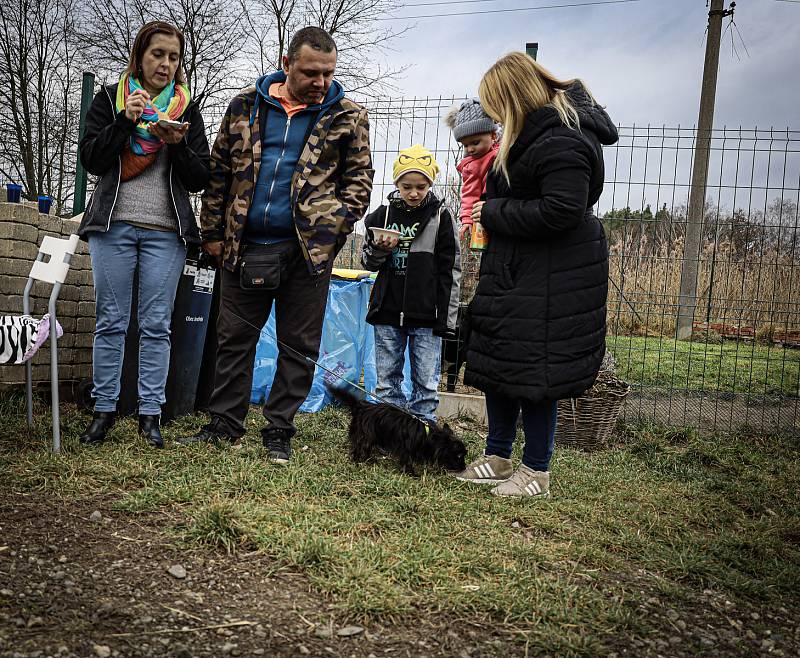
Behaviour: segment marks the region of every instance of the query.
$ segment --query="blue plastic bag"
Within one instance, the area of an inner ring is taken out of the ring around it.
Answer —
[[[273,307],[267,322],[261,331],[257,345],[253,371],[253,380],[251,390],[251,404],[262,404],[267,397],[273,381],[276,369],[278,351],[275,336],[275,316]]]
[[[342,379],[358,384],[360,379],[363,363],[364,345],[366,338],[366,303],[371,285],[365,281],[354,281],[348,282],[334,281],[331,286],[324,324],[318,363],[325,368],[316,367],[311,389],[307,398],[299,410],[307,412],[317,412],[332,401],[326,386],[340,387],[345,385]]]
[[[329,292],[318,363],[325,368],[316,367],[311,390],[300,411],[317,412],[332,401],[326,388],[326,383],[331,383],[335,386],[343,386],[342,378],[355,383],[359,382],[363,366],[367,334],[366,314],[372,282],[371,278],[355,281],[344,281],[332,280]],[[256,350],[251,398],[252,404],[261,404],[268,396],[274,378],[277,362],[277,349],[274,314],[274,310],[262,331]]]

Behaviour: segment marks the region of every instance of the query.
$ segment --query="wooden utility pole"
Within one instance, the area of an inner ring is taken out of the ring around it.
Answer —
[[[677,327],[677,338],[682,341],[691,337],[695,310],[697,303],[698,270],[705,206],[707,177],[713,124],[721,36],[722,18],[732,14],[736,3],[732,2],[730,10],[723,10],[723,0],[711,0],[711,8],[708,15],[707,40],[693,164],[683,259],[681,273]]]

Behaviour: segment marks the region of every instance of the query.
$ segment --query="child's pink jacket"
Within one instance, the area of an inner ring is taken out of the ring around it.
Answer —
[[[463,158],[456,167],[462,178],[461,195],[460,220],[463,225],[469,225],[473,223],[471,216],[473,205],[485,191],[486,183],[486,176],[499,150],[499,144],[495,143],[489,151],[481,157],[477,159],[471,156]]]

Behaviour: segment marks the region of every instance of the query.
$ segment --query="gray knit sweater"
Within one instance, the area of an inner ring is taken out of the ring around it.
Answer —
[[[169,172],[170,165],[166,145],[159,150],[156,161],[137,176],[120,184],[112,215],[111,221],[121,221],[158,230],[177,231],[176,218],[170,191]]]

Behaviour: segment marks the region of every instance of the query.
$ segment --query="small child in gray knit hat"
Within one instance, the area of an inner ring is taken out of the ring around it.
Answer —
[[[457,106],[450,108],[444,117],[445,124],[452,129],[454,138],[464,146],[466,157],[461,160],[456,167],[462,178],[460,217],[461,223],[460,238],[474,227],[471,215],[473,205],[485,191],[486,176],[497,154],[498,148],[498,127],[485,112],[477,99],[469,99]]]

